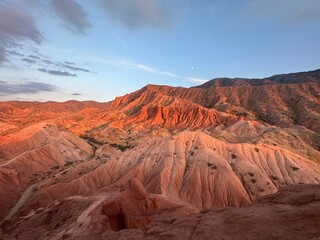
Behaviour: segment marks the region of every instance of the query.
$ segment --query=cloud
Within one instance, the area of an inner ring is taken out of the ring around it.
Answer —
[[[19,5],[13,4],[9,6],[6,2],[2,1],[0,4],[0,64],[8,60],[6,48],[16,46],[15,41],[30,40],[38,44],[42,42],[43,37],[36,24],[32,17]]]
[[[45,73],[47,73],[51,75],[62,76],[71,77],[75,77],[78,75],[70,73],[65,71],[55,70],[50,70],[42,68],[38,69],[38,71]]]
[[[40,60],[41,58],[37,56],[33,55],[30,55],[27,57]]]
[[[62,64],[62,66],[71,70],[76,71],[88,72],[89,74],[90,71],[86,69],[78,67],[67,65],[69,64]]]
[[[82,58],[92,63],[109,67],[116,67],[126,69],[130,69],[147,72],[147,73],[165,76],[167,77],[174,78],[186,81],[198,83],[203,83],[209,80],[203,79],[191,76],[185,77],[187,76],[182,76],[177,74],[166,71],[161,71],[147,65],[130,61],[126,59],[120,58],[103,58],[92,55],[85,54],[77,56],[78,58]],[[54,48],[50,48],[50,50],[52,50],[56,52],[60,52],[70,54],[68,55],[73,55],[73,52],[71,52],[65,49]],[[75,63],[68,62],[69,66]],[[62,65],[55,65],[59,67]],[[60,64],[62,63],[57,63]]]
[[[21,60],[29,64],[35,64],[37,61],[33,59],[27,58],[22,58]]]
[[[131,62],[130,61],[121,59],[122,60],[118,60],[113,63],[116,65],[123,66],[131,68],[136,69],[142,70],[148,72],[156,72],[156,70],[146,65],[137,63]]]
[[[53,64],[55,63],[51,61],[46,59],[42,59],[42,62],[46,64]]]
[[[80,93],[72,93],[71,95],[76,96],[80,96],[84,94]]]
[[[7,50],[6,53],[14,56],[18,56],[23,57],[24,55],[16,51],[12,50]]]
[[[316,0],[314,1],[304,1],[305,4],[299,8],[297,8],[297,10],[293,16],[292,17],[293,20],[297,22],[304,22],[313,20],[318,18],[319,20],[320,16],[320,2]]]
[[[80,71],[88,73],[91,73],[91,71],[87,69],[75,66],[75,63],[69,62],[63,62],[65,63],[60,62],[56,62],[50,61],[52,60],[38,58],[37,56],[32,57],[36,59],[41,59],[42,62],[48,65],[53,65],[58,68],[64,68],[75,71]],[[40,69],[43,70],[47,70],[45,69]],[[29,57],[31,57],[30,55]]]
[[[87,18],[87,14],[84,10],[81,5],[80,5],[74,0],[51,0],[54,9],[57,14],[63,21],[67,29],[72,31],[73,32],[82,34],[86,33],[86,32],[91,26]]]
[[[127,60],[117,60],[119,61],[115,61],[114,64],[119,66],[132,68],[133,69],[140,70],[145,72],[152,73],[159,75],[161,75],[173,78],[180,79],[192,82],[199,83],[204,83],[209,80],[207,80],[193,77],[186,77],[178,75],[177,74],[165,71],[160,71],[144,64],[137,63],[131,62]]]
[[[179,15],[177,9],[182,9],[179,6],[180,0],[96,0],[105,11],[108,17],[113,20],[121,24],[130,29],[151,28],[164,28],[172,26],[177,15]]]
[[[33,94],[41,92],[53,92],[59,90],[56,86],[44,83],[36,82],[31,82],[16,84],[11,83],[4,81],[0,81],[0,95],[2,96],[6,95],[21,94],[21,93],[28,94]]]
[[[316,19],[320,19],[320,1],[314,0],[302,1],[304,0],[258,0],[260,1],[252,0],[248,0],[247,3],[248,11],[260,17],[269,18],[273,18],[277,17],[285,21],[293,23],[301,23],[314,20]]]
[[[5,48],[0,45],[0,65],[1,67],[1,63],[5,62],[6,61],[7,61],[6,51]],[[1,41],[0,43],[1,45]]]
[[[204,83],[208,81],[208,80],[198,78],[190,77],[183,77],[185,80],[197,83]]]

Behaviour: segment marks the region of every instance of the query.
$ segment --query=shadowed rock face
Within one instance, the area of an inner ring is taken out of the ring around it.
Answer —
[[[0,215],[2,234],[1,239],[100,239],[106,238],[151,239],[235,239],[240,236],[245,239],[304,239],[316,236],[317,223],[309,223],[313,220],[319,222],[319,212],[310,210],[312,206],[316,208],[319,201],[319,187],[311,184],[320,184],[320,118],[320,112],[318,71],[306,73],[274,76],[264,80],[232,79],[218,79],[195,88],[176,88],[165,86],[148,85],[140,90],[116,99],[111,103],[78,102],[54,103],[8,102],[0,104]],[[273,229],[268,236],[268,229]]]

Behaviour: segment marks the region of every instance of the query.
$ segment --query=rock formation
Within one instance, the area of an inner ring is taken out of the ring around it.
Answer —
[[[249,239],[311,239],[319,236],[319,214],[318,210],[320,174],[320,97],[319,70],[310,72],[274,76],[266,79],[215,79],[200,86],[186,88],[150,85],[107,103],[69,101],[64,103],[0,102],[0,205],[1,239],[143,239],[233,239],[239,236]]]

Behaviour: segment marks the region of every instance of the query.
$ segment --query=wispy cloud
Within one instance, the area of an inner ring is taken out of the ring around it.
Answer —
[[[116,60],[115,62],[114,60],[114,64],[119,66],[132,68],[133,69],[139,70],[150,73],[154,73],[154,74],[166,76],[172,78],[180,79],[192,82],[199,83],[203,83],[207,81],[209,81],[208,80],[192,77],[188,77],[177,75],[177,74],[166,71],[160,71],[156,69],[144,64],[136,63],[126,60]]]
[[[109,18],[114,21],[118,22],[123,25],[129,29],[154,28],[163,28],[172,26],[176,18],[179,13],[180,5],[181,1],[177,0],[129,0],[96,0],[102,7]]]
[[[35,94],[41,92],[53,92],[59,90],[56,86],[44,83],[38,82],[17,83],[10,83],[6,81],[0,81],[0,95],[3,96],[17,94]]]
[[[291,22],[295,23],[299,22],[301,23],[309,21],[320,18],[320,1],[314,0],[280,0],[282,1],[276,0],[248,0],[244,3],[248,10],[252,15],[252,13],[260,17],[268,18],[272,18],[277,17],[287,22]]]
[[[0,67],[2,63],[8,60],[6,55],[6,51],[4,47],[2,46],[0,46]],[[1,45],[1,41],[0,43]]]
[[[61,66],[68,69],[75,71],[80,71],[89,73],[90,71],[86,69],[70,65],[71,64],[62,64]]]
[[[33,59],[27,58],[22,58],[21,60],[29,64],[35,64],[37,61]]]
[[[76,66],[76,64],[75,63],[67,62],[54,62],[50,60],[46,59],[41,59],[42,62],[48,65],[52,65],[58,68],[62,69],[66,69],[74,71],[79,71],[89,73],[93,73],[89,70],[81,67]]]
[[[130,68],[142,70],[146,72],[156,72],[158,71],[146,65],[137,63],[131,62],[127,60],[122,59],[118,59],[118,60],[113,61],[114,64],[120,66],[122,66]]]
[[[303,1],[306,2],[304,3],[309,2],[303,6],[302,7],[297,9],[297,13],[296,11],[291,18],[295,21],[301,22],[305,22],[310,20],[319,19],[320,17],[320,1],[315,0],[313,1]]]
[[[13,56],[18,56],[23,57],[24,55],[23,54],[13,50],[7,50],[6,53]]]
[[[80,96],[84,94],[80,93],[72,93],[71,95],[76,96]]]
[[[38,56],[32,55],[30,55],[27,57],[39,60],[40,60],[42,59]]]
[[[207,82],[209,80],[199,79],[201,78],[189,77],[183,77],[183,79],[184,79],[191,82],[200,83],[200,84],[203,83]]]
[[[187,81],[189,82],[202,83],[203,83],[209,80],[207,79],[203,79],[191,76],[183,76],[167,71],[161,71],[154,68],[145,64],[139,63],[134,62],[126,59],[113,57],[107,58],[103,58],[83,53],[81,54],[76,54],[77,59],[84,59],[92,64],[102,65],[112,67],[117,67],[127,69],[132,69],[158,75],[160,75]],[[71,51],[65,49],[42,47],[41,48],[52,51],[58,52],[62,52],[74,56],[75,53]]]
[[[37,70],[44,73],[47,73],[51,75],[61,76],[70,77],[75,77],[78,75],[70,73],[66,71],[54,70],[47,69],[41,68]]]
[[[24,40],[30,40],[36,43],[42,43],[43,37],[34,20],[26,11],[19,7],[20,5],[15,4],[9,5],[7,2],[3,1],[0,4],[0,64],[8,59],[6,48],[11,47],[15,44],[15,41]]]
[[[73,0],[51,0],[53,8],[57,14],[62,20],[64,24],[67,29],[72,31],[73,32],[83,34],[91,27],[91,25],[88,20],[87,15],[87,14],[83,8],[77,1]]]

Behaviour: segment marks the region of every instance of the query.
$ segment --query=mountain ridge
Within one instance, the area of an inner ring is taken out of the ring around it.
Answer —
[[[275,84],[292,84],[312,82],[320,82],[320,69],[315,69],[317,70],[309,71],[292,73],[284,74],[280,74],[274,75],[270,77],[260,78],[238,78],[240,77],[232,78],[216,78],[209,81],[201,85],[194,87],[197,88],[222,87],[227,86],[257,86]]]

